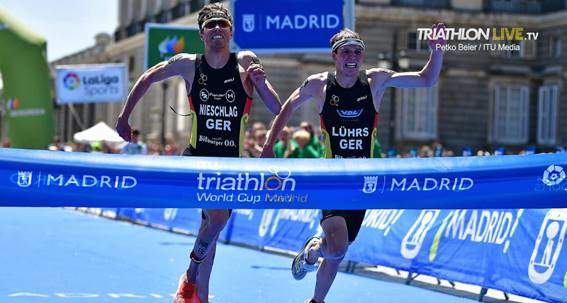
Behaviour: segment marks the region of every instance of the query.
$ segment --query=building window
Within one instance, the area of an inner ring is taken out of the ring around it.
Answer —
[[[448,0],[393,0],[391,5],[402,6],[418,7],[433,8],[437,8],[435,9],[444,8],[449,8],[450,1]]]
[[[535,40],[524,40],[520,41],[520,57],[523,58],[535,58],[536,56],[536,51],[537,47],[536,42]]]
[[[556,144],[557,117],[558,95],[558,85],[540,86],[538,101],[538,127],[537,129],[538,135],[537,139],[539,144],[546,144],[551,145]]]
[[[148,0],[142,0],[138,2],[139,4],[139,11],[138,20],[144,19],[148,14]]]
[[[126,23],[129,23],[133,21],[133,9],[134,5],[133,4],[133,0],[127,0],[126,3]]]
[[[408,32],[407,35],[407,49],[412,50],[429,52],[428,40],[419,40],[419,36],[418,36],[417,32]]]
[[[180,18],[190,13],[190,4],[187,2],[184,3],[180,3],[176,6],[173,8],[172,17],[173,20]]]
[[[130,37],[135,35],[140,32],[141,32],[141,27],[140,29],[141,24],[138,22],[133,21],[132,23],[127,26],[125,30],[126,32],[126,37]]]
[[[129,73],[133,73],[135,68],[135,56],[129,56],[128,65],[128,67]]]
[[[508,40],[502,41],[497,41],[491,40],[490,55],[494,57],[513,58],[519,58],[532,59],[536,57],[536,52],[537,48],[536,41],[532,40],[512,41]],[[504,44],[510,46],[509,50]]]
[[[549,39],[548,49],[548,53],[549,57],[556,58],[560,57],[561,55],[561,39],[556,36],[550,36]]]
[[[124,28],[117,28],[115,32],[114,33],[114,41],[117,42],[123,39],[125,35],[124,32]]]
[[[172,12],[168,10],[167,10],[163,10],[156,14],[154,19],[159,23],[168,23],[170,20],[171,22]]]
[[[523,13],[521,14],[538,14],[542,13],[543,9],[542,0],[490,0],[486,2],[488,10],[496,12]]]
[[[437,87],[431,88],[423,88],[401,89],[401,108],[401,129],[403,139],[422,140],[432,140],[437,138],[437,103],[438,105]]]
[[[197,11],[201,9],[205,4],[205,0],[191,0],[191,5],[190,3],[191,9],[191,11]]]
[[[528,140],[528,130],[529,122],[528,118],[529,110],[529,89],[527,86],[509,85],[497,85],[494,90],[494,100],[492,110],[492,118],[491,137],[493,142],[505,144],[525,144]]]

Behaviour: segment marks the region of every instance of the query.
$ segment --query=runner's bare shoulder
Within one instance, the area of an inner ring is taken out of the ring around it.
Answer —
[[[393,74],[395,73],[395,72],[389,69],[383,68],[370,68],[372,69],[368,69],[367,72],[368,77],[373,79],[388,78]]]
[[[177,74],[181,75],[187,80],[191,80],[194,72],[197,55],[195,54],[180,53],[174,56],[167,60],[167,67]]]
[[[196,54],[181,53],[173,56],[169,59],[167,60],[169,64],[176,63],[182,63],[180,64],[190,63],[195,61],[197,56]]]
[[[314,74],[310,76],[305,80],[300,88],[300,91],[307,93],[314,96],[321,95],[325,86],[327,79],[328,74],[327,72],[324,72],[320,73]]]

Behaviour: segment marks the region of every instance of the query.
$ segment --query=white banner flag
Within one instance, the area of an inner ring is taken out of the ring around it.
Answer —
[[[105,64],[103,65],[70,65],[56,66],[56,91],[58,104],[81,103],[99,103],[120,102],[124,100],[127,94],[128,80],[126,68],[125,64]]]

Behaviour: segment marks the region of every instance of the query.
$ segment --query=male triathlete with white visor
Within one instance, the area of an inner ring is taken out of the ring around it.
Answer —
[[[321,128],[324,138],[326,158],[371,158],[373,154],[374,142],[377,138],[378,114],[382,97],[388,87],[406,88],[423,87],[430,87],[436,84],[441,68],[443,55],[441,50],[436,49],[436,44],[444,44],[445,40],[429,41],[432,52],[429,60],[421,71],[399,73],[382,68],[360,69],[364,60],[365,45],[356,32],[346,29],[331,37],[332,56],[335,63],[335,73],[325,72],[309,76],[299,89],[295,90],[284,104],[280,113],[276,118],[263,149],[262,157],[273,157],[273,145],[280,132],[290,119],[293,112],[306,102],[314,102],[319,109]],[[323,238],[311,237],[293,260],[291,269],[294,278],[300,280],[304,278],[306,273],[317,269],[316,265],[319,258],[324,258],[318,270],[314,295],[305,302],[318,303],[323,302],[334,280],[340,264],[346,253],[349,246],[356,238],[365,215],[365,210],[323,210],[321,224],[324,234]],[[435,29],[443,29],[443,24],[435,24]]]

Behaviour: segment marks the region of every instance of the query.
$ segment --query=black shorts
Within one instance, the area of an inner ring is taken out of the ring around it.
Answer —
[[[189,146],[187,146],[184,150],[182,154],[180,155],[185,156],[192,156],[192,154],[191,150]]]
[[[189,146],[188,147],[187,146],[181,155],[184,156],[192,156],[191,150]],[[232,213],[232,209],[227,209],[229,213],[229,215],[230,217]],[[204,213],[202,212],[201,211],[202,219],[205,220]]]
[[[184,156],[191,156],[210,157],[232,157],[237,158],[240,156],[237,154],[210,154],[209,152],[203,153],[203,151],[197,151],[192,149],[191,146],[187,146],[184,150],[181,155]]]
[[[201,210],[201,214],[202,220],[206,220],[205,213],[204,215],[204,210]],[[229,213],[229,218],[231,215],[233,210],[231,209],[226,209]]]
[[[348,234],[348,241],[352,243],[356,238],[360,230],[365,216],[366,210],[322,210],[322,217],[321,222],[328,218],[332,217],[339,216],[344,218],[346,222]]]

